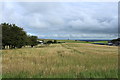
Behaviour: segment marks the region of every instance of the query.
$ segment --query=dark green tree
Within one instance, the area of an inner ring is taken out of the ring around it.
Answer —
[[[24,28],[17,27],[14,23],[11,28],[12,33],[11,31],[12,37],[12,41],[13,39],[12,43],[13,49],[15,47],[20,48],[25,45],[26,40],[27,36],[26,32],[22,29]]]
[[[4,46],[9,46],[11,48],[16,48],[14,47],[20,48],[25,45],[26,37],[27,37],[26,32],[23,30],[24,29],[19,27],[14,24],[3,23],[2,25],[1,23],[2,29],[2,44],[4,49],[6,47]]]
[[[1,24],[0,25],[2,28],[2,45],[4,50],[5,48],[5,46],[9,46],[11,48],[22,48],[22,46],[29,45],[32,47],[38,44],[37,39],[38,39],[37,36],[31,36],[27,35],[25,31],[24,32],[23,28],[19,27],[14,24],[3,23]]]
[[[4,50],[5,46],[10,46],[11,44],[11,40],[10,35],[11,37],[10,31],[10,27],[12,26],[7,23],[3,23],[1,24],[2,30],[2,45]]]
[[[57,43],[57,39],[56,41],[55,39],[53,43]]]
[[[38,44],[37,39],[38,39],[37,36],[30,36],[29,39],[30,39],[29,42],[30,40],[29,45],[31,45],[31,47],[32,47]]]

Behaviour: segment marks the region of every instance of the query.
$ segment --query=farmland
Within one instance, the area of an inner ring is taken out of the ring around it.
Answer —
[[[57,40],[57,42],[61,42],[70,43],[102,43],[107,44],[109,42],[107,40],[101,41],[86,41],[76,40],[78,41],[74,40]],[[37,39],[39,40],[43,40],[45,42],[50,41],[54,41],[54,39]]]
[[[39,45],[33,48],[27,48],[15,49],[3,50],[2,53],[2,77],[5,78],[118,78],[117,71],[118,73],[118,47],[115,46],[99,45],[84,43],[62,43],[60,44],[41,45]]]

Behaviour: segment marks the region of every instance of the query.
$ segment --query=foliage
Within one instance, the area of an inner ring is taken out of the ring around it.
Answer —
[[[120,42],[120,38],[116,39],[111,40],[112,43]]]
[[[35,46],[36,45],[37,37],[35,36],[28,36],[24,30],[22,29],[24,28],[21,28],[15,25],[16,24],[2,23],[0,26],[2,26],[2,45],[4,50],[5,48],[5,46],[9,46],[11,48],[21,48],[22,46],[29,45]]]
[[[32,47],[38,44],[37,40],[37,36],[31,36],[29,37],[30,41],[29,39],[30,43],[31,47]]]
[[[54,43],[57,43],[57,40],[54,40]]]

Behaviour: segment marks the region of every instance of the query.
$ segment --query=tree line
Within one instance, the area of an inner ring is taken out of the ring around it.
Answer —
[[[2,26],[2,48],[5,49],[5,46],[9,46],[10,49],[15,48],[22,48],[22,47],[27,45],[32,47],[38,44],[37,39],[38,39],[37,36],[33,36],[27,35],[27,34],[24,30],[23,28],[19,27],[14,24],[5,23],[1,23],[0,26],[1,28]]]
[[[110,42],[117,46],[120,46],[120,38],[116,38],[118,39],[114,39],[110,41],[108,42]]]

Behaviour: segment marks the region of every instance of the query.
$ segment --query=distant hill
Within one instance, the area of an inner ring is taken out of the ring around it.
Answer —
[[[101,39],[103,40],[95,39],[86,39],[84,40],[78,40],[81,41],[86,41],[90,42],[99,41],[111,41],[108,39]]]

